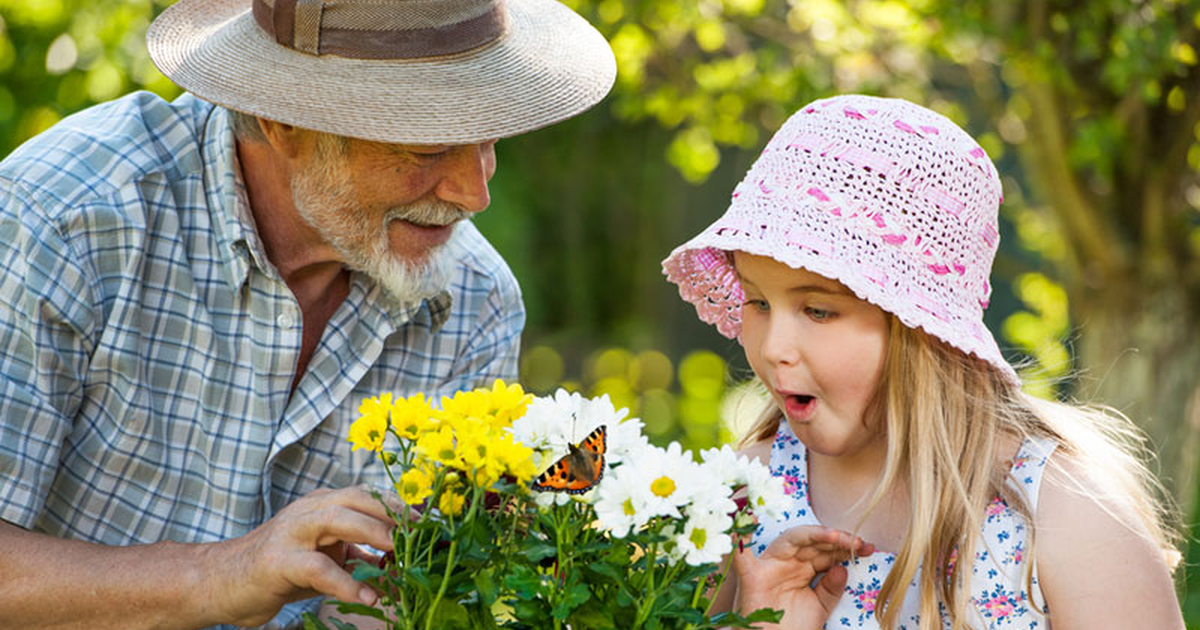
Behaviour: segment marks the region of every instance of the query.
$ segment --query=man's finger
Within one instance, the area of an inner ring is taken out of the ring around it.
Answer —
[[[389,519],[382,519],[334,504],[306,514],[297,532],[301,539],[314,541],[317,546],[327,546],[338,542],[363,543],[382,549],[390,549],[393,544],[392,531],[395,524]]]
[[[358,602],[370,605],[374,604],[378,596],[371,588],[354,580],[350,575],[327,556],[321,553],[310,553],[304,555],[287,573],[292,582],[301,588],[314,591],[346,602]]]

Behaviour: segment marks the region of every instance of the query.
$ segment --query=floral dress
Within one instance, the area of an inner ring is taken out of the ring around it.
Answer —
[[[1031,592],[1026,592],[1025,555],[1028,524],[997,495],[989,505],[972,566],[972,576],[969,582],[970,600],[968,626],[980,630],[1046,630],[1051,627],[1044,614],[1045,606],[1034,569]],[[754,537],[754,552],[761,553],[781,532],[798,525],[820,525],[808,501],[807,452],[786,422],[782,422],[772,445],[770,463],[771,474],[783,478],[791,503],[781,520],[761,523]],[[845,593],[823,627],[828,630],[881,628],[875,614],[875,600],[896,558],[894,554],[878,551],[872,555],[845,562],[849,575]],[[1045,465],[1054,448],[1054,442],[1030,439],[1022,444],[1013,461],[1009,484],[1021,492],[1031,506],[1036,506],[1039,486]],[[916,630],[919,626],[919,570],[906,594],[897,623],[897,630]],[[942,627],[949,628],[948,614],[942,611]]]

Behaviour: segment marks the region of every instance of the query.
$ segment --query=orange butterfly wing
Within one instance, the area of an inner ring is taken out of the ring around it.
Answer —
[[[604,467],[604,457],[606,450],[606,426],[602,425],[587,436],[579,445],[568,444],[569,453],[554,463],[531,484],[531,488],[538,491],[565,492],[572,494],[581,494],[586,492],[599,482],[603,475]]]

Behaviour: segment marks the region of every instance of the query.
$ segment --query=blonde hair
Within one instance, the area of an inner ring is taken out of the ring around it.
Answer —
[[[909,496],[910,514],[904,542],[876,600],[875,612],[883,628],[894,628],[909,585],[920,567],[920,630],[941,629],[939,602],[950,614],[952,630],[967,628],[969,566],[990,500],[999,495],[1030,524],[1027,558],[1033,558],[1033,508],[1006,484],[1011,464],[998,455],[999,448],[1032,437],[1049,438],[1059,446],[1049,465],[1070,488],[1094,498],[1127,527],[1154,542],[1172,568],[1178,563],[1178,522],[1170,501],[1141,458],[1147,455],[1140,431],[1116,411],[1040,400],[1018,391],[989,363],[969,356],[920,330],[907,327],[889,314],[889,340],[881,380],[870,404],[868,426],[886,427],[886,464],[861,520],[902,480]],[[742,439],[743,445],[773,438],[783,415],[773,404],[761,414]],[[1026,588],[1031,592],[1032,560],[1025,567]],[[1063,469],[1063,461],[1071,462],[1071,470],[1084,471],[1085,480]],[[955,557],[967,565],[966,570],[953,570]]]

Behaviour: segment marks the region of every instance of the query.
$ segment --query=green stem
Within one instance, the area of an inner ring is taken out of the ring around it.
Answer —
[[[657,548],[652,543],[646,551],[646,567],[645,572],[648,583],[644,596],[639,604],[634,626],[634,630],[641,628],[648,617],[650,612],[657,597],[655,585],[655,572],[657,561]]]
[[[445,570],[437,593],[426,614],[425,630],[430,630],[436,610],[448,587],[452,572],[455,566],[456,554],[458,544],[455,523],[453,515],[447,515],[450,525],[451,542],[448,553]],[[472,492],[471,505],[462,522],[472,522],[481,502],[481,492],[477,489]]]
[[[555,573],[553,578],[557,583],[561,575],[565,575],[565,568],[562,564],[565,555],[563,551],[564,543],[563,539],[564,533],[563,521],[562,520],[563,511],[560,506],[556,505],[554,509],[555,536],[556,542]],[[561,588],[555,588],[551,593],[551,610],[557,605],[557,595],[565,590]],[[558,618],[553,616],[553,611],[552,616],[555,630],[561,630],[562,624]]]
[[[457,540],[452,540],[448,554],[447,563],[439,589],[427,612],[425,626],[425,630],[429,630],[432,626],[434,616],[440,602],[448,586],[450,576],[454,566],[457,544]]]

